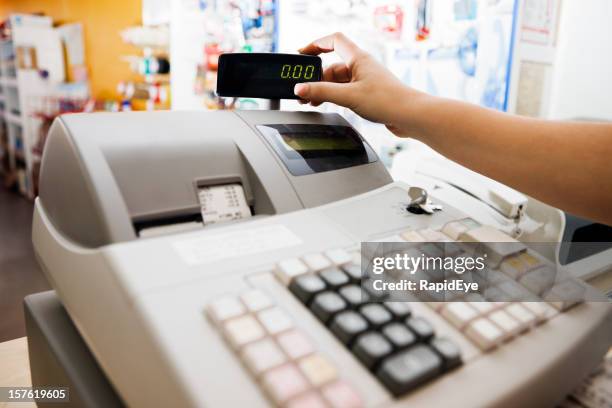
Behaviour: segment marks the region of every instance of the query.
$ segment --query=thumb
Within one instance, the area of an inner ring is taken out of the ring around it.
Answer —
[[[319,104],[325,102],[331,102],[346,107],[353,105],[351,102],[351,91],[350,84],[329,82],[311,82],[305,83],[296,84],[294,88],[294,93],[299,97],[314,104]]]

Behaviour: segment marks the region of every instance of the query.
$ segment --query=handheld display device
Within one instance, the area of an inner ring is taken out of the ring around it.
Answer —
[[[294,93],[294,87],[297,83],[321,81],[322,69],[321,59],[316,56],[289,54],[247,53],[229,53],[219,56],[217,84],[217,92],[220,96],[231,97],[249,97],[271,99],[299,99]]]

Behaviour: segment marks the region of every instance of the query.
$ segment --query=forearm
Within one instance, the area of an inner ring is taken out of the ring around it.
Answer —
[[[411,135],[427,144],[448,158],[545,202],[569,212],[612,225],[612,125],[554,122],[531,119],[510,115],[455,101],[432,97],[422,94],[412,94],[407,99],[413,99],[406,105],[407,115],[412,120]]]

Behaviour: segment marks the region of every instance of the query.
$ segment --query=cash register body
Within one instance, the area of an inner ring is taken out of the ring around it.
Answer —
[[[443,201],[444,210],[433,215],[414,215],[405,211],[407,184],[392,181],[379,160],[350,167],[294,177],[256,126],[270,124],[349,126],[340,116],[311,113],[264,112],[176,112],[78,115],[63,116],[53,125],[43,159],[40,197],[36,200],[33,230],[34,247],[40,263],[88,346],[125,402],[131,406],[269,406],[269,402],[204,313],[211,301],[255,287],[271,295],[336,363],[342,375],[361,391],[366,406],[394,405],[445,406],[451,401],[460,406],[532,405],[554,401],[559,391],[571,388],[593,366],[610,340],[602,331],[610,328],[610,308],[604,304],[586,304],[571,313],[492,354],[479,354],[466,340],[459,344],[478,360],[399,399],[394,399],[275,278],[272,272],[278,260],[333,248],[347,248],[409,229],[436,227],[467,216]],[[196,230],[163,234],[163,227],[198,224],[197,187],[226,183],[241,183],[255,217],[223,225],[201,226]],[[433,321],[438,329],[449,333],[453,330],[423,304],[414,307]],[[149,227],[162,228],[161,236],[139,238]],[[590,343],[579,352],[576,346]]]

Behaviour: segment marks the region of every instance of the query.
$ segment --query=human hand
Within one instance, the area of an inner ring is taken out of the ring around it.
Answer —
[[[396,135],[405,137],[413,135],[416,131],[416,121],[411,120],[418,100],[426,95],[405,86],[388,70],[371,56],[356,45],[342,33],[336,33],[316,40],[298,51],[303,54],[316,55],[336,51],[343,61],[329,66],[324,70],[321,82],[302,83],[295,85],[294,93],[301,98],[302,103],[310,103],[315,107],[324,102],[331,102],[350,109],[367,120],[384,124]]]

